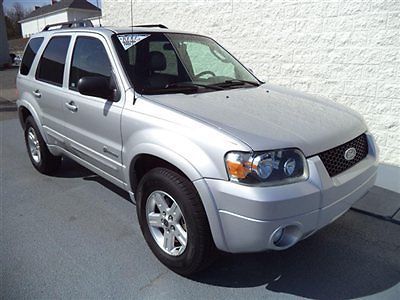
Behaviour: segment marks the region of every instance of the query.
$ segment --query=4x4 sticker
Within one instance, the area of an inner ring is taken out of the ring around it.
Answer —
[[[120,42],[124,49],[125,50],[126,50],[133,46],[144,39],[150,36],[149,34],[125,34],[123,35],[118,35],[118,38]]]

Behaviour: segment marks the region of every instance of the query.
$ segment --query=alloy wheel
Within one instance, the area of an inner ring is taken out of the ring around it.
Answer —
[[[28,130],[28,144],[31,155],[34,162],[38,164],[41,160],[41,156],[39,140],[38,141],[37,135],[34,129],[35,128],[30,127]]]
[[[158,190],[151,193],[148,197],[146,203],[146,213],[147,223],[152,236],[158,245],[163,251],[172,256],[179,256],[185,251],[188,240],[186,223],[184,217],[180,208],[176,201],[168,194],[162,191]]]

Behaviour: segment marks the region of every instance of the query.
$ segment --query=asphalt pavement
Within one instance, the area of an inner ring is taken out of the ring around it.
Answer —
[[[135,212],[135,205],[130,202],[127,193],[69,160],[64,160],[61,170],[53,177],[40,175],[30,164],[23,141],[23,134],[14,112],[8,112],[9,116],[0,121],[0,160],[1,232],[0,257],[1,274],[0,299],[102,299],[107,298],[128,299],[263,299],[267,297],[282,299],[301,297],[323,299],[343,299],[365,297],[379,299],[398,299],[400,294],[400,225],[351,210],[331,225],[286,251],[240,255],[223,254],[211,268],[191,278],[184,278],[170,271],[157,261],[148,248],[141,234]]]

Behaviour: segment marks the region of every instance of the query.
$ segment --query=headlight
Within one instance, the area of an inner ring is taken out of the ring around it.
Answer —
[[[247,184],[273,185],[290,183],[307,180],[308,176],[308,167],[306,159],[301,151],[296,149],[283,149],[281,150],[267,151],[262,153],[234,152],[227,153],[225,160],[227,170],[230,180]]]

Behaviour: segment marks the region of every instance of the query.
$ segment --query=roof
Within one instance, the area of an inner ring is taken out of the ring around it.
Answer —
[[[155,33],[159,32],[164,33],[181,33],[192,34],[189,32],[184,32],[186,31],[168,29],[153,27],[155,28],[149,27],[112,27],[107,26],[103,27],[78,27],[74,28],[56,29],[45,31],[39,32],[38,34],[45,36],[46,35],[51,35],[55,33],[59,33],[82,32],[96,32],[106,34],[114,34],[114,33],[118,34],[141,33]]]
[[[85,0],[62,0],[60,1],[49,5],[43,6],[33,11],[29,14],[23,19],[21,21],[37,17],[54,12],[65,9],[71,8],[78,9],[82,9],[96,11],[101,11],[99,8]]]
[[[106,37],[110,37],[114,34],[118,34],[141,33],[158,33],[156,32],[165,33],[172,33],[189,34],[193,34],[197,35],[199,34],[177,30],[160,28],[138,27],[110,27],[81,27],[73,28],[57,29],[45,31],[41,31],[33,36],[34,37],[43,36],[41,37],[51,36],[54,34],[64,33],[68,34],[78,32],[89,32],[98,33]]]
[[[150,27],[118,27],[106,26],[108,27],[103,27],[110,30],[118,34],[123,33],[133,33],[150,32],[148,33],[159,32],[169,33],[178,32],[183,32],[169,29],[168,28]]]

